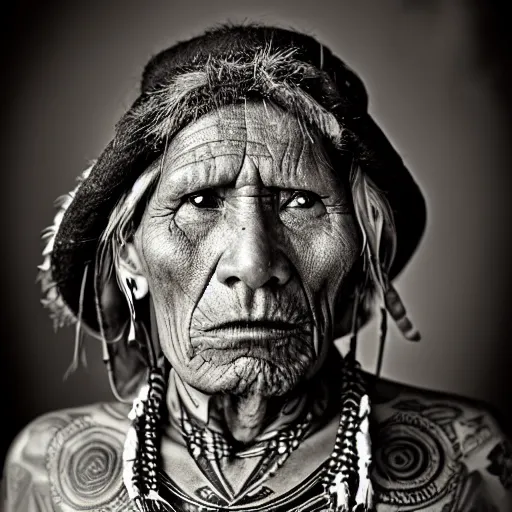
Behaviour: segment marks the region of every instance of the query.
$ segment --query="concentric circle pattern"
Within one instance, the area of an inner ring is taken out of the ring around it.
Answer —
[[[449,489],[458,464],[450,442],[441,428],[434,423],[423,417],[401,413],[381,424],[374,442],[374,463],[372,477],[379,502],[406,507],[426,506],[443,496]]]
[[[49,449],[47,462],[52,490],[52,497],[55,502],[61,505],[61,510],[111,511],[123,510],[123,503],[127,501],[122,480],[122,467],[123,433],[108,427],[91,424],[85,418],[80,418],[69,425],[55,436]]]

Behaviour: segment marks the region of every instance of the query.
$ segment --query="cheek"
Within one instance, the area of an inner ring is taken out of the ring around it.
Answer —
[[[290,251],[290,258],[296,269],[304,286],[304,290],[310,303],[316,327],[318,363],[311,371],[315,373],[328,353],[334,333],[338,303],[338,299],[343,283],[358,259],[360,250],[360,241],[359,234],[352,216],[344,215],[342,216],[332,216],[329,223],[324,222],[320,229],[303,230],[289,238],[293,241],[293,246]]]
[[[188,329],[191,315],[215,268],[219,257],[219,246],[213,240],[218,238],[210,225],[207,232],[204,225],[188,226],[184,229],[173,218],[155,217],[148,215],[143,218],[135,237],[136,248],[141,257],[144,273],[147,277],[151,296],[153,301],[162,348],[181,353],[181,358],[190,353]]]
[[[350,271],[358,257],[360,246],[359,236],[353,217],[349,215],[328,215],[321,224],[298,230],[289,237],[290,243],[290,258],[305,285],[314,296],[322,295],[330,301],[334,301],[340,286],[344,278]]]

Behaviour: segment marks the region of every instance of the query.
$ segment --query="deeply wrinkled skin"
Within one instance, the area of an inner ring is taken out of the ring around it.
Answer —
[[[148,280],[162,349],[184,382],[208,394],[223,393],[240,396],[257,395],[268,397],[283,395],[317,371],[332,339],[332,321],[337,294],[343,281],[358,258],[360,243],[349,194],[332,168],[320,141],[293,116],[267,104],[250,103],[243,105],[224,107],[188,125],[171,142],[162,163],[162,177],[146,208],[135,236],[134,246],[139,259],[140,271]]]

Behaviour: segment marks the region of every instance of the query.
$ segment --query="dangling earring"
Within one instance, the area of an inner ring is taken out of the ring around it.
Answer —
[[[148,282],[142,275],[133,275],[134,270],[120,258],[118,257],[114,266],[117,284],[129,310],[128,332],[126,336],[126,327],[121,330],[119,337],[114,343],[125,343],[130,346],[137,342],[137,347],[130,347],[131,350],[141,350],[147,365],[150,369],[155,365],[154,348],[143,322],[137,322],[137,317],[135,303],[136,299],[142,299],[148,292]],[[101,280],[96,274],[94,282],[96,314],[101,337],[103,360],[106,367],[111,390],[117,401],[124,403],[132,403],[134,398],[125,396],[120,392],[115,373],[112,354],[111,342],[107,341],[102,310],[102,306],[100,302],[100,290]],[[96,260],[96,268],[101,267]],[[141,340],[136,339],[140,335]]]
[[[387,319],[387,315],[389,314],[406,339],[410,341],[417,342],[421,339],[419,331],[415,329],[407,314],[405,307],[398,293],[390,282],[386,273],[382,270],[386,288],[383,292],[383,303],[381,307],[381,318],[379,340],[379,349],[375,375],[380,378],[383,364],[384,349],[386,340],[388,324]]]
[[[128,345],[136,340],[136,314],[134,302],[135,300],[135,292],[137,289],[137,285],[135,281],[132,277],[129,277],[124,280],[125,282],[124,286],[126,289],[125,295],[129,310],[130,314],[130,325],[127,339]]]
[[[124,403],[132,403],[132,399],[126,397],[122,395],[119,389],[115,374],[110,347],[105,336],[103,325],[103,320],[98,299],[96,301],[96,306],[98,322],[100,326],[103,360],[106,367],[110,386],[112,392],[117,401]],[[136,340],[137,331],[136,330],[136,315],[134,294],[133,292],[136,287],[135,280],[128,278],[124,279],[118,279],[122,293],[126,301],[130,313],[129,324],[129,331],[126,341],[128,345],[133,344]],[[151,359],[152,353],[152,343],[146,334],[145,339],[149,354]]]
[[[136,340],[137,332],[136,328],[137,324],[136,314],[135,301],[141,299],[147,295],[149,290],[147,280],[144,276],[139,274],[135,269],[131,267],[130,257],[135,257],[134,255],[130,256],[130,250],[131,246],[124,246],[123,253],[127,255],[123,257],[119,255],[117,259],[116,273],[118,283],[125,298],[130,313],[129,328],[127,339],[128,345]],[[131,252],[134,251],[132,247]]]

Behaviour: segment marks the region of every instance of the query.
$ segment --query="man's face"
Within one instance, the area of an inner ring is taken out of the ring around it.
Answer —
[[[162,175],[156,190],[150,199],[133,241],[141,263],[141,272],[148,280],[162,349],[174,368],[185,382],[206,393],[281,395],[291,390],[301,381],[312,376],[318,368],[332,339],[332,322],[335,300],[341,285],[357,258],[360,246],[349,194],[335,176],[319,140],[292,115],[262,103],[224,107],[188,125],[172,141],[162,161]]]

